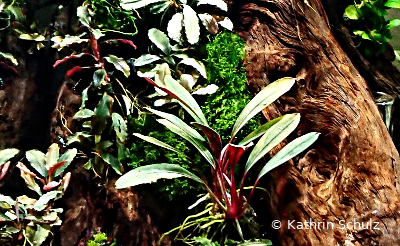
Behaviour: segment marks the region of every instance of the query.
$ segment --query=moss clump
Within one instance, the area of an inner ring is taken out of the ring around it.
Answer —
[[[242,110],[253,97],[247,90],[247,81],[245,69],[243,64],[243,60],[245,45],[245,41],[235,34],[230,32],[221,32],[206,46],[208,55],[207,60],[207,67],[208,84],[215,84],[220,87],[217,92],[208,97],[202,109],[211,127],[219,133],[224,142],[228,141],[231,133],[232,128],[237,118]],[[249,121],[244,129],[237,137],[241,139],[253,130],[259,125],[256,116]]]

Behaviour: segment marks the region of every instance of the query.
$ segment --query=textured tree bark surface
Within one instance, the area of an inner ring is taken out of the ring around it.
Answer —
[[[268,120],[285,113],[300,112],[302,117],[301,123],[293,137],[312,131],[321,132],[319,139],[312,147],[290,163],[283,165],[272,172],[264,180],[264,186],[270,194],[268,198],[260,199],[254,203],[267,237],[277,244],[288,245],[400,245],[399,184],[398,178],[399,164],[399,155],[386,129],[370,91],[365,81],[336,41],[330,29],[327,17],[319,0],[298,0],[262,1],[253,0],[249,1],[233,1],[231,14],[238,32],[245,39],[249,48],[246,63],[249,87],[255,92],[272,81],[285,76],[297,77],[297,83],[293,89],[273,105],[263,111]],[[325,227],[309,225],[310,229],[294,229],[290,224],[294,219],[294,228],[300,222],[309,221],[325,223]],[[280,220],[283,224],[279,230],[271,229],[272,220]],[[327,229],[327,222],[332,222],[334,228]],[[364,222],[364,229],[353,222]],[[352,223],[342,228],[339,223]],[[378,229],[373,229],[375,222],[379,222]],[[366,222],[374,222],[368,227]]]

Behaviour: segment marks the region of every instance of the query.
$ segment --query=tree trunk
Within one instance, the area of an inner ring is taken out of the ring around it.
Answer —
[[[301,135],[311,131],[321,132],[319,140],[306,152],[292,162],[274,170],[264,181],[264,186],[270,194],[268,198],[255,203],[266,227],[267,237],[283,245],[400,245],[399,184],[398,179],[399,155],[388,133],[366,82],[341,48],[329,28],[329,21],[319,0],[303,0],[254,1],[235,1],[232,5],[232,16],[238,31],[246,40],[249,48],[246,65],[249,86],[255,92],[276,79],[286,76],[297,77],[297,85],[278,102],[264,110],[265,118],[271,119],[283,114],[295,112],[301,113],[302,119],[295,135]],[[278,220],[282,223],[279,230],[273,230],[270,223],[274,220]]]

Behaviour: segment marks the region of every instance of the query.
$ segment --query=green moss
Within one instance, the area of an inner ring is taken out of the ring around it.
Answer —
[[[238,35],[230,32],[220,32],[207,46],[207,68],[208,84],[215,84],[220,87],[217,92],[207,98],[206,102],[202,108],[205,115],[211,127],[219,133],[224,142],[228,141],[234,124],[241,111],[253,97],[247,90],[247,81],[245,69],[243,62],[245,43]],[[253,130],[258,126],[257,116],[248,122],[244,130],[236,136],[241,139]]]

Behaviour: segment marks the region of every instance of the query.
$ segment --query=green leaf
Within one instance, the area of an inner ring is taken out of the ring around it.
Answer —
[[[34,203],[33,208],[37,211],[43,211],[47,206],[50,201],[56,199],[58,195],[62,193],[61,191],[52,191],[48,192],[39,198],[39,200]]]
[[[134,61],[134,66],[136,66],[138,67],[153,63],[153,62],[162,59],[158,56],[149,54],[145,54],[141,56]]]
[[[104,93],[102,98],[95,109],[94,110],[94,117],[92,117],[92,133],[95,135],[100,135],[103,131],[105,128],[107,124],[108,118],[110,118],[110,111],[112,98],[107,95],[107,93]]]
[[[204,142],[205,141],[200,141],[196,138],[184,131],[176,125],[165,119],[159,119],[157,121],[167,127],[168,129],[177,134],[188,141],[196,147],[199,151],[202,156],[208,161],[211,166],[215,168],[214,159],[212,155],[209,150],[205,147]]]
[[[385,7],[392,8],[398,8],[396,9],[400,8],[400,0],[388,0],[384,5]]]
[[[45,154],[38,150],[30,150],[26,152],[26,157],[30,163],[33,168],[43,177],[47,177],[47,174],[45,162],[46,157]]]
[[[201,62],[196,60],[193,58],[186,58],[182,60],[178,63],[178,65],[182,63],[183,64],[190,66],[191,66],[197,70],[204,78],[207,78],[205,67]]]
[[[111,153],[106,152],[102,152],[101,154],[101,158],[114,169],[117,174],[122,175],[123,169],[123,167],[119,160],[114,157]]]
[[[38,41],[38,42],[46,40],[44,36],[37,33],[30,34],[24,33],[26,34],[22,34],[18,37],[21,39],[28,40]]]
[[[359,36],[364,39],[369,40],[371,40],[370,36],[365,31],[359,30],[354,30],[353,33],[358,36]]]
[[[195,122],[192,122],[191,124],[200,129],[201,129],[206,136],[208,140],[210,149],[212,150],[215,155],[215,156],[218,160],[220,157],[221,152],[222,148],[221,139],[219,135],[216,131],[209,127]]]
[[[181,155],[186,156],[184,153],[173,147],[155,138],[143,135],[139,133],[133,133],[132,135],[142,139],[148,142],[153,144],[164,148],[177,153]]]
[[[86,88],[82,91],[82,102],[80,108],[81,111],[84,107],[85,109],[85,103],[88,99],[88,91],[90,87],[90,86]]]
[[[194,44],[198,42],[199,41],[200,33],[199,18],[198,20],[197,13],[188,5],[183,4],[183,22],[187,39],[190,44]]]
[[[32,242],[34,246],[41,246],[42,244],[46,239],[50,233],[50,230],[44,228],[37,224],[36,225],[36,231],[33,238]]]
[[[159,116],[170,122],[180,129],[184,134],[189,136],[200,141],[205,142],[205,140],[199,133],[184,122],[181,119],[174,115],[167,113],[162,112],[154,109],[148,108],[147,107],[145,108],[154,114]]]
[[[165,55],[169,55],[171,52],[171,46],[169,40],[169,39],[166,34],[159,30],[155,28],[153,28],[148,31],[149,40],[150,39]]]
[[[7,206],[1,205],[0,207],[4,209],[8,209],[14,206],[15,206],[15,200],[14,200],[9,196],[5,196],[2,194],[0,194],[0,203],[4,203],[9,205]]]
[[[66,161],[66,163],[61,167],[55,171],[54,176],[55,177],[57,177],[68,167],[75,157],[77,153],[77,149],[75,148],[71,149],[68,149],[58,160],[58,162],[61,162]]]
[[[354,20],[358,20],[361,16],[359,12],[357,7],[355,5],[352,5],[348,6],[345,10],[345,16],[346,16],[350,19]]]
[[[77,120],[89,118],[93,116],[94,114],[95,113],[91,110],[86,108],[84,108],[80,110],[73,116],[73,119],[79,119]]]
[[[197,4],[198,5],[205,5],[205,4],[214,6],[226,12],[228,11],[228,8],[226,3],[222,0],[199,0]]]
[[[161,2],[169,2],[166,0],[121,0],[121,2],[120,3],[122,8],[129,11],[141,8],[149,5],[154,3]]]
[[[85,26],[90,28],[90,24],[91,20],[90,14],[89,14],[87,6],[79,6],[77,9],[77,16],[78,16],[81,23]]]
[[[234,125],[231,135],[231,142],[234,137],[239,131],[247,122],[249,120],[258,113],[264,109],[270,104],[280,97],[282,95],[288,91],[294,84],[297,79],[287,77],[278,80],[270,84],[258,93],[246,106],[242,111],[239,116]]]
[[[150,7],[150,13],[154,14],[158,14],[166,10],[170,5],[171,4],[167,1],[163,2],[160,2],[156,3]]]
[[[12,148],[7,148],[9,149],[4,149],[0,151],[0,166],[5,164],[5,163],[11,159],[20,152],[18,149]]]
[[[106,140],[107,141],[102,141],[97,144],[96,143],[95,150],[98,151],[104,151],[109,150],[107,149],[113,145],[113,142]]]
[[[260,172],[257,178],[258,179],[259,179],[271,170],[284,163],[290,159],[296,156],[302,152],[315,142],[320,134],[321,133],[311,132],[295,139],[287,145],[281,150],[273,157],[270,159]]]
[[[122,72],[123,72],[126,77],[129,77],[130,73],[130,69],[128,65],[124,59],[122,58],[117,57],[113,55],[110,55],[103,58],[110,63],[112,63],[116,69]]]
[[[93,75],[93,81],[92,85],[96,88],[98,88],[104,81],[105,83],[106,71],[103,69],[99,69],[95,71]]]
[[[166,89],[170,91],[171,93],[175,95],[174,98],[178,100],[181,106],[193,117],[195,121],[203,125],[208,126],[208,124],[199,106],[195,100],[185,88],[176,81],[170,76],[165,76],[165,81]]]
[[[201,183],[204,183],[200,178],[183,168],[178,165],[174,164],[168,164],[162,163],[164,164],[153,164],[139,167],[132,170],[122,176],[117,180],[115,184],[117,189],[120,189],[138,185],[143,184],[155,182],[159,179],[169,179],[181,177],[186,177]]]
[[[59,156],[59,147],[57,143],[53,143],[49,148],[47,152],[45,157],[46,159],[46,169],[49,170],[52,166],[58,162]]]
[[[127,136],[127,126],[122,116],[117,113],[112,113],[112,126],[114,129],[118,138],[121,142],[124,142],[126,140]]]
[[[246,145],[255,139],[256,139],[261,136],[271,127],[278,122],[284,117],[282,116],[281,116],[266,123],[259,127],[248,135],[241,141],[239,143],[240,146]]]
[[[400,19],[391,19],[388,24],[387,24],[385,28],[389,29],[393,29],[392,28],[400,25]]]
[[[282,116],[282,119],[267,130],[258,142],[250,154],[246,163],[245,172],[248,172],[251,167],[259,160],[264,156],[274,147],[286,138],[298,125],[300,121],[300,114],[290,114]]]
[[[183,27],[183,14],[178,12],[174,14],[168,23],[167,30],[169,38],[170,38],[180,43],[181,41],[181,35]]]
[[[23,163],[19,162],[17,165],[17,166],[20,170],[20,174],[28,188],[34,191],[38,194],[41,195],[41,190],[39,186],[36,182],[35,179],[36,175],[27,168]]]

